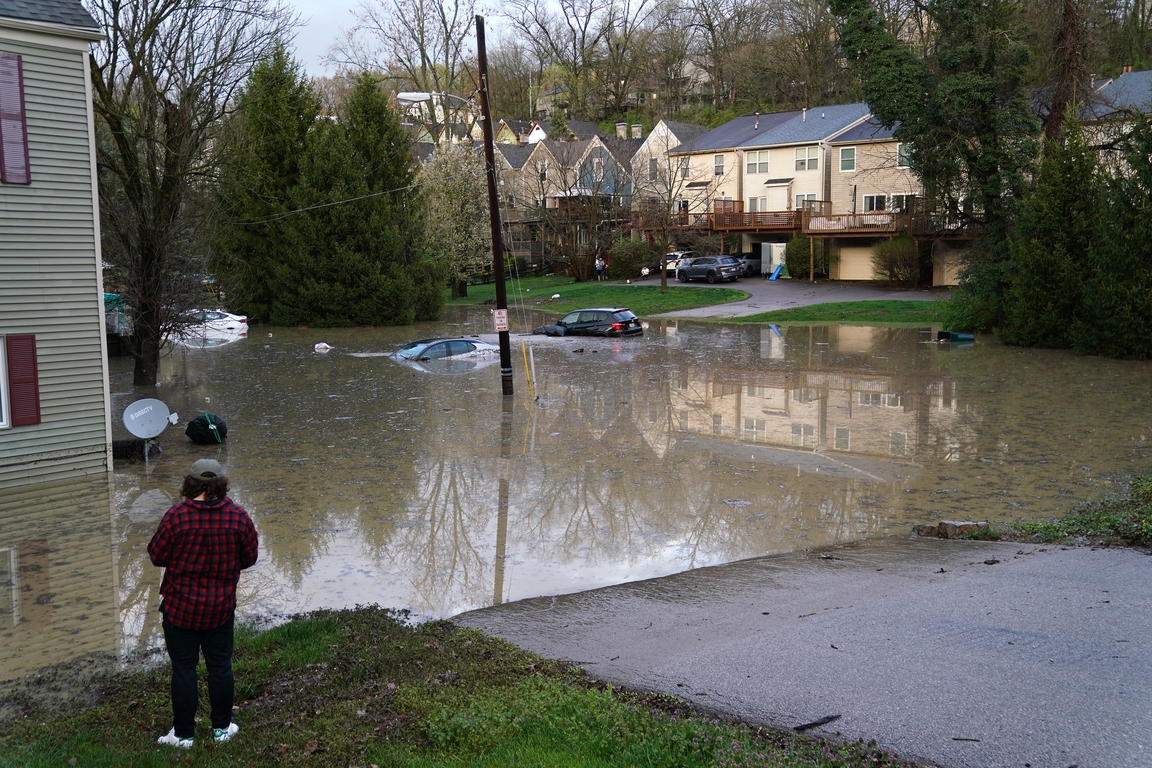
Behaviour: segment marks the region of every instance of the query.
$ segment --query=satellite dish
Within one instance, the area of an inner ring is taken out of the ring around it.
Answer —
[[[123,415],[123,424],[130,434],[138,438],[149,440],[160,435],[170,423],[175,423],[178,417],[174,414],[170,414],[168,407],[162,401],[152,398],[145,398],[137,401],[128,406]]]

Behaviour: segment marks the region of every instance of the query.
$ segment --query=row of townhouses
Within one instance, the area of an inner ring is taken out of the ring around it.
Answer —
[[[843,280],[874,280],[871,252],[877,241],[904,233],[933,246],[932,284],[956,285],[968,244],[982,233],[977,223],[954,212],[933,210],[911,168],[907,149],[894,137],[898,126],[886,127],[873,117],[866,103],[853,103],[739,117],[714,129],[662,119],[645,138],[639,125],[617,124],[615,136],[603,136],[593,124],[571,121],[566,129],[554,130],[548,121],[499,121],[496,127],[501,203],[510,253],[531,263],[544,259],[549,238],[594,243],[597,227],[609,229],[610,238],[629,234],[651,240],[687,238],[691,233],[718,236],[723,251],[761,257],[764,271],[782,263],[786,242],[799,232],[826,241],[830,252],[829,278]],[[1094,80],[1081,118],[1099,126],[1152,107],[1152,71],[1126,71],[1115,79]],[[556,233],[556,222],[568,214],[572,231]],[[587,217],[589,199],[598,201],[595,221]]]

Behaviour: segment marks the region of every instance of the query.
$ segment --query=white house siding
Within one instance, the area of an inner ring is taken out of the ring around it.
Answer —
[[[34,334],[36,339],[41,415],[41,424],[0,429],[0,488],[107,472],[109,468],[110,423],[107,402],[107,365],[104,353],[103,312],[90,136],[91,114],[88,93],[88,44],[85,40],[6,28],[0,18],[0,51],[22,55],[32,185],[0,184],[0,334]]]

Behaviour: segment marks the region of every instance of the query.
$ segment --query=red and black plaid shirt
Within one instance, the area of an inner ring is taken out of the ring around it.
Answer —
[[[258,543],[255,527],[247,513],[229,498],[209,502],[183,499],[165,514],[147,548],[153,565],[166,568],[160,590],[163,599],[160,610],[173,625],[182,629],[203,630],[220,627],[232,618],[236,605],[236,588],[241,570],[257,563]]]

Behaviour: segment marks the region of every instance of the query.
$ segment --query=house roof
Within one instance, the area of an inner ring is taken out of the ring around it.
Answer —
[[[568,167],[574,167],[584,155],[590,142],[581,140],[571,141],[558,141],[549,139],[542,142],[558,163]]]
[[[751,147],[812,143],[824,140],[849,127],[854,123],[868,116],[870,109],[867,103],[858,102],[852,104],[821,106],[810,108],[794,116],[790,119],[766,131],[762,131],[743,142],[738,146]]]
[[[594,137],[602,135],[598,127],[595,123],[583,121],[569,120],[568,125],[569,130],[580,140],[588,140]]]
[[[695,124],[666,120],[662,121],[678,142],[683,143],[693,140],[708,130],[706,126]]]
[[[29,21],[46,23],[99,31],[100,27],[78,0],[0,0],[0,17]]]
[[[827,143],[850,143],[872,141],[893,140],[895,131],[900,127],[899,121],[890,128],[884,126],[880,121],[873,117],[869,117],[868,119],[857,125],[847,128],[829,139]]]
[[[435,144],[428,142],[413,142],[413,155],[418,162],[426,162],[434,155],[436,146]]]
[[[1097,91],[1094,103],[1084,109],[1084,117],[1089,119],[1106,117],[1111,114],[1124,111],[1139,112],[1152,112],[1152,70],[1125,73],[1105,85]]]
[[[714,129],[699,134],[672,150],[672,154],[699,152],[721,149],[731,149],[789,120],[801,112],[795,110],[790,111],[738,117]]]
[[[644,143],[644,139],[621,139],[617,137],[601,137],[600,140],[605,146],[619,165],[625,166],[629,166],[633,158]]]
[[[519,135],[526,134],[532,129],[532,121],[528,120],[510,119],[501,119],[501,121],[513,131]]]
[[[504,157],[510,166],[514,169],[521,169],[530,155],[535,148],[534,145],[524,145],[500,144],[495,147]]]

